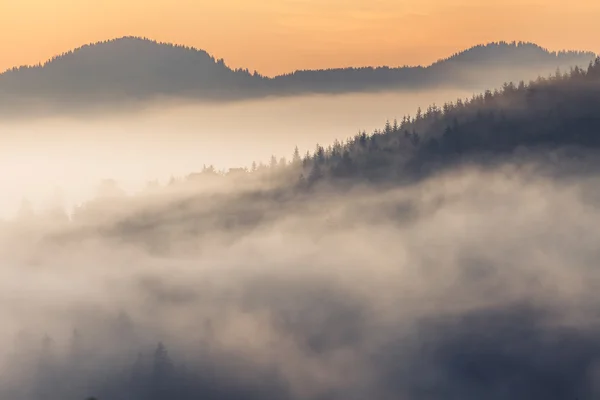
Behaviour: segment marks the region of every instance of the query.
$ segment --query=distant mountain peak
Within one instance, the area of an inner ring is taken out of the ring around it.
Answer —
[[[449,57],[438,60],[434,65],[450,62],[473,63],[488,63],[493,62],[506,64],[515,62],[528,63],[541,63],[554,60],[576,61],[584,57],[593,60],[597,54],[589,51],[574,51],[570,50],[556,51],[551,51],[537,44],[531,42],[515,41],[511,42],[501,41],[475,45],[459,52],[455,53]]]

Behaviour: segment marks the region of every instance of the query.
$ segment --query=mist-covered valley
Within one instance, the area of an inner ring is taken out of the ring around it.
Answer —
[[[303,156],[318,144],[326,145],[336,140],[344,141],[359,131],[371,132],[387,120],[399,119],[434,101],[438,104],[471,96],[471,92],[450,90],[286,97],[221,104],[191,103],[163,105],[159,104],[132,113],[95,113],[68,117],[60,115],[44,118],[28,118],[0,122],[0,179],[3,183],[3,195],[0,201],[0,214],[4,218],[15,214],[24,198],[40,211],[60,200],[69,209],[95,196],[99,185],[103,179],[115,179],[127,193],[137,192],[151,181],[168,182],[172,177],[180,178],[212,165],[218,170],[241,167],[250,169],[253,162],[269,164],[271,156],[290,158],[296,145]]]
[[[598,256],[600,133],[600,57],[588,67],[537,79],[530,83],[510,83],[474,94],[443,91],[349,96],[280,98],[208,107],[149,108],[141,113],[4,122],[2,181],[20,212],[7,214],[0,224],[0,341],[0,398],[13,400],[46,399],[253,399],[331,400],[344,399],[595,399],[599,394]],[[58,186],[71,206],[42,194]],[[211,164],[222,170],[240,165],[250,168],[223,173],[201,166]],[[16,205],[22,195],[41,206]],[[265,163],[253,169],[252,160]]]

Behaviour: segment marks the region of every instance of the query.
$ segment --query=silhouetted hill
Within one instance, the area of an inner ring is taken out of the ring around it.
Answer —
[[[114,103],[123,100],[149,100],[162,97],[185,98],[208,101],[241,99],[274,95],[294,95],[306,93],[337,93],[402,89],[412,90],[435,87],[450,86],[478,90],[499,85],[509,80],[534,78],[539,75],[546,75],[557,68],[566,69],[575,65],[584,66],[595,57],[591,52],[551,52],[531,43],[495,43],[477,46],[428,66],[346,68],[322,70],[304,70],[270,78],[246,69],[230,69],[222,59],[216,59],[204,51],[189,47],[163,43],[135,37],[125,37],[84,46],[56,57],[43,64],[13,68],[0,75],[0,99],[4,110],[37,104],[45,107],[59,105],[75,107]]]
[[[0,90],[6,97],[33,98],[67,101],[76,99],[113,101],[123,98],[143,99],[159,95],[215,97],[237,96],[240,91],[248,90],[257,81],[246,71],[232,70],[226,66],[222,60],[217,60],[204,51],[182,46],[160,43],[133,37],[128,37],[84,46],[56,57],[42,64],[11,69],[0,76]]]
[[[551,52],[531,43],[512,43],[500,42],[476,46],[441,60],[429,66],[406,66],[398,68],[383,67],[347,68],[308,71],[299,71],[274,78],[280,86],[292,91],[333,92],[392,89],[420,89],[434,87],[458,87],[480,91],[490,87],[498,86],[507,81],[522,79],[533,79],[540,75],[547,75],[558,68],[564,70],[576,66],[586,66],[595,57],[594,53],[573,51]]]

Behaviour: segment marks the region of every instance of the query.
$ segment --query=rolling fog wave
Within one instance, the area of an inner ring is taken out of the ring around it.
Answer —
[[[233,188],[226,198],[199,197],[187,204],[183,216],[177,213],[183,206],[174,194],[144,209],[156,221],[134,229],[124,229],[123,220],[144,218],[135,215],[111,217],[122,206],[106,202],[102,226],[113,225],[111,236],[90,224],[82,236],[77,226],[15,222],[4,226],[0,288],[3,343],[16,343],[6,350],[0,384],[0,397],[15,400],[43,397],[49,399],[82,398],[93,395],[101,399],[233,398],[240,399],[542,399],[593,398],[598,396],[598,363],[600,352],[598,243],[600,220],[596,175],[558,180],[506,164],[494,169],[459,168],[404,188],[392,190],[358,189],[344,195],[322,192],[281,202],[265,197],[251,198]],[[242,215],[259,214],[249,226],[240,227]],[[239,222],[223,226],[219,220],[232,217]]]

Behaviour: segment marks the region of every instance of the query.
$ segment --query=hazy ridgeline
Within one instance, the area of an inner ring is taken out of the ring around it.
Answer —
[[[393,90],[416,91],[438,89],[473,90],[477,91],[500,85],[505,81],[535,78],[538,74],[546,75],[559,68],[563,70],[576,66],[584,67],[597,56],[592,52],[566,50],[557,52],[547,50],[533,43],[501,42],[473,46],[427,66],[376,66],[356,68],[352,67],[320,70],[300,70],[273,77],[269,77],[241,68],[233,69],[203,50],[135,37],[123,37],[76,48],[38,65],[16,67],[0,74],[0,113],[4,118],[36,115],[75,114],[103,111],[117,112],[136,111],[152,103],[191,101],[212,102],[231,102],[269,97],[281,97],[320,94],[369,93]]]
[[[210,172],[150,188],[128,197],[107,181],[98,197],[87,202],[69,218],[60,207],[40,215],[24,207],[18,217],[4,221],[1,226],[0,335],[0,398],[13,400],[97,398],[102,399],[337,399],[594,399],[600,394],[599,269],[599,149],[600,59],[588,69],[503,88],[425,110],[369,135],[363,134],[304,155],[297,154],[285,164],[223,176]]]

